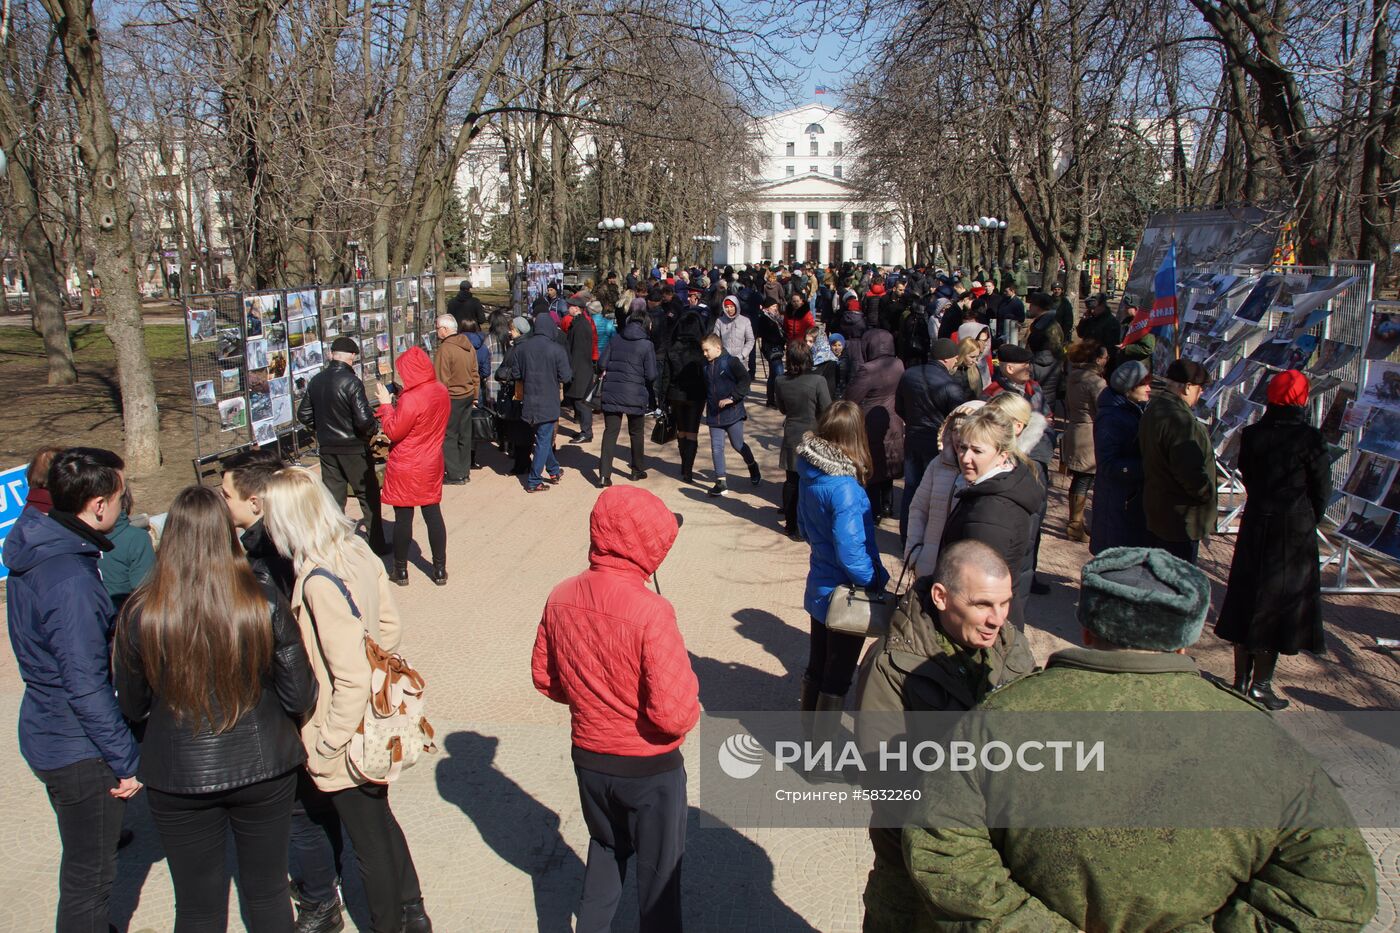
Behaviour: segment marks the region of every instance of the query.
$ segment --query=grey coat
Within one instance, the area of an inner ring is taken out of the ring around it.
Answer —
[[[774,391],[778,409],[786,415],[783,426],[783,438],[780,454],[780,466],[786,471],[797,471],[796,449],[806,432],[814,431],[817,420],[833,401],[826,378],[816,373],[807,373],[796,376],[783,375],[779,377]]]

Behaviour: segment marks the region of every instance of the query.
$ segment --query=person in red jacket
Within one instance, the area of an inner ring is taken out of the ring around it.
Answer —
[[[378,385],[379,417],[382,429],[392,443],[385,470],[381,501],[394,507],[395,517],[393,532],[394,569],[389,579],[400,586],[408,585],[407,564],[412,537],[414,507],[421,510],[428,533],[433,565],[433,581],[438,585],[446,585],[446,530],[440,507],[444,474],[443,445],[451,403],[446,387],[438,381],[432,360],[420,347],[413,346],[396,359],[396,369],[401,385],[397,400],[382,383]]]
[[[570,707],[573,760],[590,843],[576,933],[608,931],[620,897],[628,858],[637,855],[637,883],[642,933],[681,931],[681,869],[687,814],[686,777],[680,745],[699,719],[698,684],[670,602],[646,587],[679,533],[677,519],[656,495],[637,487],[609,487],[600,494],[590,517],[589,569],[555,586],[545,605],[532,655],[533,685],[547,697]]]

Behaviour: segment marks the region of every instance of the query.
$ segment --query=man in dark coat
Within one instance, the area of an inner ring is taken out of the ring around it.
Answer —
[[[531,333],[515,347],[505,364],[507,378],[523,384],[521,419],[532,428],[534,436],[534,452],[530,471],[524,488],[531,493],[542,491],[559,482],[563,473],[554,454],[554,436],[560,414],[560,388],[574,378],[568,355],[557,339],[558,331],[551,314],[537,315]]]
[[[1031,369],[1031,378],[1039,384],[1049,405],[1056,407],[1064,392],[1064,355],[1065,337],[1050,307],[1049,297],[1039,293],[1031,297],[1031,319],[1026,329],[1025,346],[1032,352]]]
[[[857,679],[857,740],[864,755],[902,740],[937,739],[920,733],[918,716],[906,718],[903,713],[968,711],[993,691],[1032,672],[1035,662],[1027,639],[1015,626],[1006,624],[1012,600],[1013,578],[1003,559],[987,545],[972,540],[955,543],[941,553],[935,573],[916,582],[900,602],[891,619],[888,632],[865,654]],[[875,856],[864,893],[865,916],[862,933],[906,933],[927,927],[919,892],[903,861],[900,829],[890,824],[899,817],[892,811],[886,821],[876,803],[876,817],[869,831]]]
[[[1142,362],[1129,362],[1120,366],[1110,374],[1109,385],[1100,395],[1093,427],[1096,470],[1090,532],[1090,552],[1096,555],[1109,548],[1146,546],[1149,542],[1142,502],[1143,477],[1141,453],[1138,436],[1143,409],[1151,393],[1150,372]]]
[[[1073,304],[1065,294],[1063,283],[1056,281],[1051,285],[1050,292],[1051,306],[1064,337],[1068,341],[1071,335],[1076,334]]]
[[[890,288],[889,292],[880,303],[879,312],[879,325],[893,334],[899,332],[899,325],[912,300],[908,294],[906,284],[901,280],[896,280]]]
[[[459,285],[459,293],[448,302],[447,312],[457,319],[459,331],[462,323],[466,320],[474,320],[479,326],[485,322],[485,316],[482,304],[472,293],[470,280],[463,280]]]
[[[595,376],[594,363],[597,356],[596,329],[586,309],[586,302],[582,303],[577,297],[569,299],[569,316],[565,343],[573,376],[564,390],[564,397],[571,403],[579,425],[579,431],[570,443],[575,445],[593,441],[592,422],[592,406],[587,397],[593,388]]]
[[[930,353],[931,361],[907,369],[899,381],[894,410],[905,423],[904,468],[904,489],[900,509],[900,536],[906,537],[910,503],[928,465],[938,454],[938,441],[944,420],[958,406],[971,399],[971,393],[953,374],[959,355],[958,345],[952,340],[940,339],[933,344]]]
[[[1211,376],[1201,364],[1185,359],[1174,361],[1167,369],[1164,382],[1166,391],[1156,393],[1146,408],[1138,432],[1144,472],[1144,508],[1148,529],[1154,538],[1153,544],[1193,564],[1201,541],[1213,530],[1217,517],[1216,463],[1209,435],[1192,412]]]
[[[1109,308],[1106,295],[1098,294],[1088,299],[1085,315],[1077,325],[1076,332],[1079,338],[1096,340],[1103,346],[1110,349],[1110,354],[1114,354],[1122,339],[1122,334],[1120,325]]]

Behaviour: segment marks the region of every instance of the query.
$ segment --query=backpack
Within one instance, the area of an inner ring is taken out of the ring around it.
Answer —
[[[365,650],[372,670],[371,690],[362,721],[348,746],[346,756],[351,773],[370,783],[389,784],[399,777],[403,769],[414,765],[424,751],[435,752],[434,731],[425,716],[425,680],[400,654],[385,652],[370,636],[366,628],[364,635]],[[356,619],[364,625],[363,618],[350,592],[342,580],[324,568],[316,568],[307,577],[321,576],[332,581],[343,595]]]

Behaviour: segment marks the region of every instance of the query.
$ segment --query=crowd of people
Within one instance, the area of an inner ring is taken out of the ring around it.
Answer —
[[[643,931],[680,930],[687,783],[680,748],[700,715],[697,680],[670,602],[646,586],[681,531],[678,518],[644,487],[612,488],[617,440],[626,421],[631,484],[647,479],[647,417],[655,457],[676,446],[682,483],[694,483],[702,422],[710,442],[710,497],[729,494],[728,450],[738,454],[754,487],[765,480],[745,431],[750,406],[768,404],[781,413],[781,529],[811,552],[803,600],[810,646],[796,701],[811,740],[832,739],[851,694],[859,711],[966,710],[993,699],[1003,709],[1054,709],[1057,691],[1077,690],[1084,709],[1283,709],[1272,683],[1278,655],[1324,651],[1315,531],[1330,493],[1326,446],[1304,417],[1308,380],[1292,370],[1272,379],[1265,418],[1244,430],[1239,466],[1249,495],[1216,633],[1236,646],[1235,693],[1214,690],[1184,652],[1198,639],[1210,607],[1208,579],[1193,565],[1217,518],[1215,465],[1209,437],[1193,411],[1211,375],[1186,359],[1155,372],[1140,342],[1128,345],[1103,295],[1076,311],[1058,286],[1020,298],[1018,284],[936,269],[751,267],[635,270],[567,293],[554,284],[523,314],[486,310],[465,285],[438,322],[434,357],[415,346],[397,357],[398,385],[379,385],[373,407],[355,370],[357,343],[338,338],[297,411],[320,445],[320,477],[256,448],[227,459],[219,491],[190,486],[171,503],[157,548],[132,519],[121,459],[105,449],[45,447],[30,465],[30,501],[5,543],[10,638],[26,688],[19,721],[21,753],[49,792],[62,845],[57,929],[105,932],[125,802],[144,788],[175,886],[177,931],[226,929],[225,839],[233,838],[247,920],[255,933],[334,933],[345,924],[338,885],[343,837],[353,842],[374,933],[431,931],[410,847],[389,805],[391,783],[369,779],[352,751],[378,680],[369,648],[392,655],[406,637],[393,586],[407,586],[415,512],[424,518],[435,585],[448,583],[443,485],[469,483],[483,445],[497,439],[528,494],[546,492],[563,480],[556,429],[570,411],[575,445],[592,443],[595,411],[604,419],[587,570],[548,594],[533,651],[534,686],[571,710],[572,756],[590,842],[577,930],[609,929],[633,854]],[[871,831],[875,862],[865,889],[866,930],[926,929],[957,922],[1021,929],[1242,928],[1316,918],[1330,929],[1360,929],[1375,907],[1375,870],[1360,834],[1342,827],[1304,839],[1283,831],[1198,832],[1206,858],[1183,858],[1165,830],[1134,830],[1111,856],[1083,833],[982,835],[915,824]],[[1066,539],[1089,544],[1078,609],[1085,648],[1052,654],[1039,677],[1023,631],[1048,587],[1035,574],[1056,472],[1068,474]],[[897,524],[905,580],[889,631],[873,642],[826,625],[834,592],[847,587],[879,595],[892,584],[876,529]],[[1130,861],[1170,863],[1189,878],[1178,887],[1136,884],[1132,872],[1097,872],[1125,852]],[[1057,872],[1034,852],[1048,845],[1084,871]],[[1335,793],[1318,781],[1298,792],[1321,807]],[[359,524],[343,512],[350,492],[360,501]],[[394,507],[392,535],[384,534],[382,505]],[[382,485],[374,448],[388,442]]]

